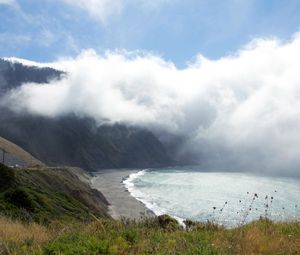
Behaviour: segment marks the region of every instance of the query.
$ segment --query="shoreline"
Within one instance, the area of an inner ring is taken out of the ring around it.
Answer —
[[[132,196],[123,183],[124,179],[128,178],[129,174],[136,173],[141,169],[109,169],[107,170],[102,170],[98,172],[94,172],[90,180],[90,184],[92,188],[99,190],[104,196],[109,203],[108,213],[112,218],[117,220],[122,218],[133,219],[138,220],[147,217],[153,217],[155,216],[154,212],[147,208],[143,203]]]

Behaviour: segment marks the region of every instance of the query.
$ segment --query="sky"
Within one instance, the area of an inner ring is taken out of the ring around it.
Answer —
[[[86,49],[93,49],[100,54],[109,50],[120,50],[150,52],[172,62],[180,68],[187,66],[199,53],[210,59],[217,59],[235,52],[254,38],[264,38],[277,37],[283,40],[287,40],[300,29],[300,2],[296,0],[282,1],[278,0],[179,0],[41,0],[0,0],[0,57],[17,57],[42,62],[50,62],[62,57],[72,57],[76,56]]]

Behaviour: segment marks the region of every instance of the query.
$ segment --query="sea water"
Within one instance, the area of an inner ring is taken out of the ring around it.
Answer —
[[[174,217],[180,221],[187,219],[204,222],[208,221],[224,225],[228,227],[232,227],[244,224],[262,217],[267,217],[276,221],[287,221],[300,220],[300,180],[291,178],[270,177],[241,173],[231,173],[203,172],[191,170],[188,167],[179,169],[159,169],[143,170],[137,173],[131,174],[124,182],[124,184],[133,197],[142,202],[157,215],[168,214]]]

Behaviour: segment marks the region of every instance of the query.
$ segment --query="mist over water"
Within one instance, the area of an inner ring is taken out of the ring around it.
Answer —
[[[124,183],[131,195],[141,201],[158,215],[163,214],[168,214],[173,216],[178,219],[190,219],[204,222],[208,220],[230,227],[237,226],[266,216],[276,221],[290,221],[300,219],[300,180],[298,179],[269,177],[257,175],[237,173],[214,173],[194,171],[188,167],[179,169],[170,169],[144,170],[130,176]]]

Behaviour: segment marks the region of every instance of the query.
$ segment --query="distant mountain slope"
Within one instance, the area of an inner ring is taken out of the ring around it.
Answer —
[[[64,165],[77,166],[90,171],[105,168],[117,168],[121,167],[125,168],[136,167],[152,167],[166,165],[172,162],[162,144],[151,132],[132,127],[127,127],[123,125],[105,126],[97,127],[95,122],[91,119],[87,118],[79,118],[75,116],[61,117],[56,119],[31,116],[16,116],[12,114],[0,115],[0,134],[8,139],[21,146],[43,162],[50,166]]]
[[[4,94],[3,93],[13,88],[15,88],[25,83],[31,82],[40,83],[46,83],[53,79],[59,79],[63,76],[64,72],[56,70],[52,68],[41,68],[33,66],[32,67],[24,65],[20,63],[14,62],[14,63],[1,59],[0,60],[0,93]]]
[[[35,158],[27,152],[20,147],[13,143],[1,137],[0,138],[0,157],[2,164],[3,156],[3,152],[4,154],[4,163],[7,165],[11,165],[32,166],[37,166],[37,165],[41,166],[45,165],[43,163]]]
[[[19,114],[12,111],[4,107],[0,107],[0,135],[23,148],[35,157],[50,166],[65,165],[77,166],[90,171],[106,168],[139,168],[164,166],[173,164],[173,161],[162,143],[149,131],[141,128],[133,127],[129,127],[121,124],[109,125],[97,125],[93,119],[80,117],[73,115],[62,116],[58,118],[49,118],[25,113]],[[19,86],[24,82],[33,82],[42,83],[50,81],[52,79],[60,79],[64,73],[50,68],[43,68],[24,66],[18,63],[12,63],[0,59],[0,99],[8,91]]]

